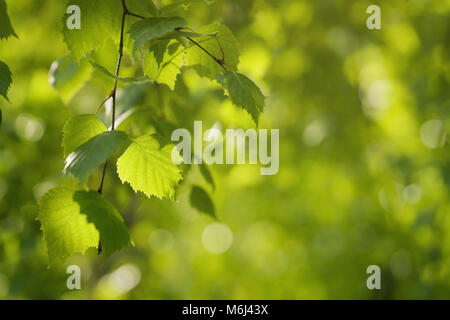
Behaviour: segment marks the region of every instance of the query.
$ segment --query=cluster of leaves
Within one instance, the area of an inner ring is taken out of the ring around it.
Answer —
[[[7,5],[5,0],[0,0],[0,41],[8,39],[11,35],[17,37],[17,36],[11,24],[10,19],[7,12]],[[0,95],[4,97],[8,101],[7,94],[12,81],[12,74],[7,64],[0,60]],[[2,120],[2,112],[0,108],[0,127]]]
[[[79,6],[82,14],[82,29],[69,30],[66,25],[69,14],[64,16],[62,33],[71,55],[56,61],[51,70],[54,86],[68,101],[73,95],[73,78],[85,78],[91,67],[125,88],[135,86],[140,83],[150,83],[157,88],[163,86],[174,91],[181,72],[187,68],[194,69],[200,76],[219,83],[230,97],[233,103],[247,111],[257,125],[259,115],[263,109],[265,99],[260,89],[248,78],[237,71],[239,59],[238,43],[230,30],[220,23],[209,24],[194,31],[188,27],[185,19],[178,14],[192,1],[176,1],[166,7],[158,7],[150,0],[143,1],[131,0],[124,2],[120,0],[74,0],[69,4]],[[135,136],[125,130],[127,121],[133,121],[134,110],[120,114],[116,131],[114,127],[114,112],[110,131],[96,114],[75,116],[68,120],[63,129],[63,146],[66,159],[64,172],[73,175],[84,188],[93,171],[112,156],[117,156],[117,173],[122,182],[128,182],[133,190],[142,192],[148,197],[175,199],[177,186],[183,178],[183,170],[172,161],[173,157],[181,158],[174,146],[168,143],[171,131],[167,128],[176,128],[176,124],[165,123],[165,115],[154,122],[156,134],[148,132]],[[74,190],[63,187],[58,187],[51,190],[41,198],[39,218],[46,243],[51,264],[58,260],[100,245],[107,255],[133,242],[119,213],[101,194],[102,188],[98,192]],[[94,60],[107,41],[113,40],[120,49],[124,43],[124,52],[137,67],[134,77],[121,78],[118,73],[114,74]],[[193,186],[190,195],[191,204],[200,211],[215,216],[214,206],[207,192],[199,186]],[[214,187],[214,181],[206,165],[201,165],[200,170],[204,178]],[[157,117],[146,114],[151,121]],[[124,12],[117,9],[123,6]],[[121,36],[120,29],[125,30]],[[115,99],[115,85],[113,90]]]

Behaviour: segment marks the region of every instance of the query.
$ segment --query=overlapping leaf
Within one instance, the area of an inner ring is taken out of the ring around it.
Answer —
[[[175,187],[182,178],[181,173],[177,166],[172,161],[172,155],[173,145],[167,145],[161,148],[159,143],[154,137],[147,135],[138,138],[134,141],[117,161],[117,168],[120,179],[124,182],[128,182],[135,191],[141,191],[149,197],[153,195],[159,198],[167,197],[173,198],[175,191]],[[175,150],[175,157],[180,160],[179,154]]]
[[[145,82],[149,80],[147,77],[120,77],[117,79],[121,82],[126,83],[130,83]],[[96,69],[100,71],[103,74],[112,79],[115,79],[115,75],[110,72],[109,70],[102,66],[92,61],[90,61],[91,65]]]
[[[71,14],[66,14],[62,19],[63,26],[62,31],[65,42],[72,56],[77,62],[95,49],[99,49],[104,45],[106,41],[112,38],[117,39],[120,31],[121,15],[121,9],[122,5],[120,0],[97,1],[89,0],[71,0],[67,5],[77,5],[81,11],[81,29],[68,29],[66,22]]]
[[[238,106],[246,110],[252,117],[256,124],[258,124],[259,115],[263,110],[265,101],[265,97],[257,85],[244,75],[236,72],[225,71],[224,73],[217,76],[217,79],[227,91],[233,103]]]
[[[90,70],[88,65],[86,62],[77,64],[70,55],[67,55],[53,62],[49,72],[49,83],[55,88],[66,103],[69,102],[76,93],[88,79],[90,75]]]
[[[214,0],[173,0],[175,1],[171,1],[168,5],[162,6],[159,10],[159,14],[164,15],[171,16],[184,13],[185,9],[186,11],[192,3],[203,3],[207,5],[211,5],[216,1]]]
[[[81,183],[85,183],[91,172],[102,163],[104,162],[114,153],[127,141],[128,137],[124,132],[118,131],[107,131],[109,132],[104,132],[94,137],[73,151],[66,159],[66,164],[64,170],[66,173],[70,173],[78,179]]]
[[[106,126],[98,119],[96,115],[79,115],[71,118],[66,122],[63,131],[63,139],[64,157],[66,157],[77,148],[88,141],[92,138],[108,130],[107,129]]]
[[[229,29],[225,26],[219,23],[215,23],[201,27],[197,31],[201,34],[213,34],[216,36],[206,36],[197,38],[196,42],[218,59],[223,59],[227,67],[236,72],[239,61],[239,50],[237,40]],[[187,66],[194,67],[200,75],[216,80],[216,76],[223,71],[222,67],[202,50],[193,44],[186,51],[185,61]]]
[[[66,258],[76,253],[84,253],[89,247],[97,247],[100,239],[102,244],[102,248],[105,254],[109,255],[115,251],[120,249],[133,243],[122,218],[115,208],[97,192],[93,192],[77,191],[63,187],[59,187],[51,190],[42,197],[40,201],[40,208],[38,219],[41,223],[41,228],[43,232],[47,247],[50,265],[54,264],[57,260]]]
[[[179,74],[184,63],[184,49],[177,41],[171,41],[165,50],[161,47],[161,43],[156,43],[145,56],[144,61],[144,73],[149,77],[155,81],[162,84],[166,84],[169,88],[174,89],[176,80],[178,75]],[[158,41],[164,41],[163,39]]]
[[[135,50],[139,47],[145,42],[150,41],[163,35],[168,32],[172,31],[176,28],[185,26],[186,22],[183,18],[179,17],[154,17],[152,18],[148,18],[138,21],[132,25],[129,31],[131,38],[135,39],[135,43],[134,48]]]

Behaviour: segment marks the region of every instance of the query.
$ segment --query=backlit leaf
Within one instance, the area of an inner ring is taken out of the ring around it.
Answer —
[[[67,55],[53,62],[49,72],[49,83],[58,91],[65,103],[68,103],[90,77],[90,70],[88,65],[86,62],[77,64],[70,55]]]
[[[236,72],[239,61],[239,50],[237,41],[231,31],[225,26],[219,23],[215,23],[199,28],[197,31],[202,34],[215,34],[215,36],[206,36],[197,38],[195,41],[199,44],[219,60],[223,59],[227,67]],[[216,75],[222,72],[223,68],[207,54],[194,44],[192,44],[186,51],[185,61],[187,66],[194,67],[200,75],[212,79],[216,79]]]
[[[76,253],[84,253],[89,247],[97,247],[100,239],[101,240],[103,252],[108,256],[115,251],[120,249],[133,243],[122,218],[115,208],[97,192],[93,192],[77,191],[63,187],[59,187],[49,191],[41,198],[38,219],[41,223],[41,228],[43,232],[47,247],[50,265],[57,261],[68,257]]]
[[[88,141],[92,138],[108,130],[105,125],[98,119],[96,115],[79,115],[73,117],[66,121],[63,131],[63,139],[64,157],[66,157],[77,148]]]
[[[120,179],[124,182],[128,182],[135,191],[141,191],[149,197],[153,195],[159,198],[167,197],[173,198],[175,191],[175,187],[182,178],[181,172],[178,168],[172,161],[171,155],[174,145],[167,145],[161,148],[158,140],[151,136],[147,135],[138,138],[134,141],[117,161],[117,168]],[[182,159],[176,152],[176,159]]]
[[[129,31],[131,38],[135,39],[134,51],[145,42],[147,42],[159,37],[168,32],[173,30],[178,27],[182,27],[186,25],[186,21],[180,17],[172,17],[168,18],[164,17],[155,17],[151,18],[148,18],[138,21],[132,25]]]
[[[247,111],[252,117],[256,124],[258,124],[259,115],[263,111],[265,100],[265,98],[261,91],[254,82],[242,74],[228,71],[226,71],[222,74],[218,75],[217,79],[227,91],[233,103]]]
[[[63,18],[62,22],[63,26],[62,31],[65,42],[73,58],[78,61],[93,51],[101,49],[108,39],[119,39],[121,21],[122,7],[120,0],[97,1],[89,0],[70,0],[67,5],[76,5],[80,7],[81,13],[81,29],[69,29],[67,25],[67,21],[71,15],[66,13]]]
[[[176,80],[181,71],[181,68],[184,63],[184,49],[177,41],[172,41],[164,52],[162,60],[159,55],[160,51],[156,50],[151,50],[146,53],[144,60],[144,73],[149,77],[155,81],[162,84],[166,84],[169,88],[174,89]]]
[[[109,131],[100,134],[94,137],[76,149],[66,158],[64,171],[66,173],[70,173],[79,180],[82,184],[86,182],[91,172],[102,163],[104,162],[114,153],[127,141],[128,137],[124,132],[118,131]]]

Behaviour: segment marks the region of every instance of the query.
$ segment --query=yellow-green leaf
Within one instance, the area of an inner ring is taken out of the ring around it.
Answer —
[[[205,36],[197,38],[196,41],[198,43],[215,57],[220,60],[224,59],[224,62],[229,69],[236,71],[239,63],[239,52],[238,43],[232,32],[225,26],[219,23],[215,23],[199,28],[197,31],[202,34],[213,34],[216,36]],[[216,75],[222,72],[223,68],[207,54],[193,43],[186,51],[185,61],[187,66],[194,67],[200,75],[212,79],[216,79]]]
[[[153,195],[159,198],[167,197],[173,198],[175,191],[175,187],[182,178],[181,172],[178,168],[172,161],[172,155],[173,145],[166,145],[161,149],[159,143],[154,137],[147,135],[138,138],[134,141],[117,161],[117,168],[120,179],[124,182],[128,182],[135,191],[141,191],[149,197]],[[181,158],[177,151],[173,151],[178,162]]]
[[[123,219],[115,208],[97,192],[76,191],[65,187],[59,187],[49,191],[41,198],[38,219],[41,223],[41,227],[47,247],[50,265],[57,261],[68,257],[76,253],[84,253],[89,247],[97,247],[100,240],[101,240],[103,252],[108,256],[115,251],[134,243],[125,226]]]
[[[88,141],[92,138],[108,130],[105,125],[98,119],[96,115],[79,115],[73,117],[66,121],[63,130],[63,140],[62,144],[64,149],[64,157],[66,157],[77,148]]]
[[[94,137],[73,151],[66,159],[66,164],[64,169],[65,173],[70,173],[77,178],[80,183],[84,184],[93,170],[108,159],[111,155],[119,150],[122,145],[126,142],[128,138],[127,134],[121,131],[107,131],[109,132],[104,132]]]

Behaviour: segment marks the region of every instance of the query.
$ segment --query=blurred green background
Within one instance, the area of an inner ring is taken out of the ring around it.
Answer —
[[[186,19],[192,28],[220,20],[234,32],[241,46],[240,70],[261,86],[268,99],[260,128],[280,128],[280,170],[276,176],[260,176],[258,166],[211,166],[217,189],[213,191],[194,166],[187,174],[175,202],[146,198],[121,184],[113,168],[107,173],[104,196],[120,210],[136,243],[105,260],[91,248],[85,256],[75,256],[48,270],[46,250],[37,216],[39,198],[51,187],[75,183],[61,173],[64,163],[61,145],[63,124],[72,115],[94,112],[111,89],[112,81],[90,68],[57,91],[49,81],[49,71],[53,62],[69,53],[61,36],[61,20],[66,10],[66,1],[8,1],[10,18],[19,38],[0,42],[0,59],[9,65],[13,73],[13,84],[9,94],[10,104],[0,99],[3,119],[0,135],[0,298],[7,299],[128,299],[323,299],[327,298],[362,299],[450,298],[450,156],[448,144],[450,128],[450,1],[434,0],[364,1],[326,0],[216,0],[214,4],[194,3],[186,9]],[[205,126],[250,128],[254,126],[250,116],[226,99],[216,85],[186,69],[172,94],[168,89],[156,95],[154,86],[133,86],[122,91],[120,105],[141,105],[155,111],[162,107],[184,127],[192,126],[194,120],[203,120]],[[193,183],[201,185],[213,195],[219,221],[198,213],[189,204],[189,190]],[[66,287],[66,267],[76,263],[82,268],[82,291],[69,291]],[[380,265],[382,274],[382,290],[368,290],[366,268],[371,264]],[[382,30],[368,30],[366,8],[371,4],[381,5]],[[116,58],[116,45],[105,46],[100,58],[112,71]],[[98,184],[100,171],[91,178],[92,189]],[[124,74],[133,61],[124,59]]]

